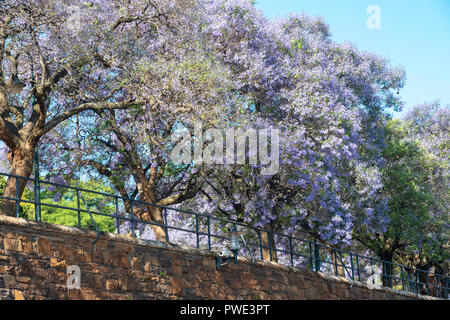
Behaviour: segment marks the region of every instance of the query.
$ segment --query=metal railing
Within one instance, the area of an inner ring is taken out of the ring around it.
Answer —
[[[15,175],[0,173],[0,175],[16,181],[16,197],[0,196],[1,201],[14,201],[16,216],[30,219],[29,214],[24,216],[24,209],[21,204],[34,206],[34,221],[51,221],[51,213],[46,214],[43,208],[56,209],[67,211],[65,214],[73,216],[75,226],[82,229],[93,229],[97,231],[97,240],[100,232],[105,231],[128,234],[134,237],[155,238],[151,227],[158,227],[165,231],[165,241],[209,250],[225,248],[228,238],[221,235],[230,226],[237,226],[244,232],[245,246],[240,254],[253,259],[258,256],[263,260],[269,260],[294,267],[307,269],[313,271],[327,273],[353,280],[391,288],[396,290],[449,299],[449,277],[429,271],[414,268],[391,262],[346,251],[319,243],[316,239],[306,239],[253,227],[247,224],[199,213],[145,202],[116,195]],[[139,207],[148,206],[156,208],[162,212],[163,222],[154,222],[138,219],[132,213],[135,206]],[[76,203],[76,207],[63,205],[59,202],[44,202],[41,196],[41,190],[49,191],[49,188],[57,188],[60,193],[65,190],[61,197]],[[32,199],[19,199],[17,192],[20,180],[24,181],[28,189],[34,191]],[[95,221],[94,216],[107,222],[108,227],[99,226],[99,221]],[[83,193],[90,196],[90,203],[83,198]],[[129,204],[130,212],[125,212],[125,203]],[[92,223],[83,222],[83,216]],[[263,241],[263,234],[269,242]]]

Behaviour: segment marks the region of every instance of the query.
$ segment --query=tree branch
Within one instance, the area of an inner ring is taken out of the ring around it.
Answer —
[[[95,111],[109,110],[120,109],[126,109],[134,105],[140,105],[144,104],[144,101],[137,101],[129,99],[129,100],[121,102],[111,103],[113,102],[104,102],[88,103],[82,104],[59,115],[55,117],[46,123],[42,129],[38,131],[37,136],[40,137],[44,135],[56,127],[57,125],[73,116],[82,112],[90,110]]]

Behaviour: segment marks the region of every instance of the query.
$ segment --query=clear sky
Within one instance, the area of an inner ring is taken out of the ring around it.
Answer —
[[[389,59],[393,65],[399,65],[405,68],[407,75],[407,83],[401,94],[406,104],[403,112],[409,108],[419,103],[439,99],[443,105],[450,105],[450,0],[301,0],[257,0],[256,6],[262,10],[267,17],[285,16],[292,12],[300,14],[303,10],[307,15],[323,17],[329,25],[334,40],[341,42],[349,41],[355,43],[360,49],[376,53]],[[367,13],[367,8],[372,5],[380,7],[381,19],[381,29],[368,29],[367,21],[371,15]],[[395,114],[396,118],[402,114]]]

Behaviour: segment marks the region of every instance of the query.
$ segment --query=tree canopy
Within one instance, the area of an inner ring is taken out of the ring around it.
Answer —
[[[0,2],[0,133],[5,171],[30,178],[33,170],[34,152],[38,147],[42,174],[49,180],[70,183],[78,181],[93,188],[105,189],[127,198],[165,206],[177,206],[246,223],[250,227],[310,237],[333,247],[363,247],[383,259],[423,267],[437,266],[444,272],[448,272],[448,149],[448,109],[435,102],[416,107],[401,120],[392,120],[389,112],[402,110],[404,104],[398,92],[406,82],[405,71],[378,55],[362,51],[350,43],[336,44],[325,21],[305,15],[291,15],[285,18],[267,19],[250,0],[207,0],[65,1],[31,1],[8,0]],[[193,151],[214,145],[225,152],[229,145],[219,136],[209,136],[213,128],[224,134],[233,129],[244,138],[246,163],[223,164],[194,159],[184,163],[176,162],[171,155],[181,139],[180,132],[187,132],[194,138],[182,140]],[[251,137],[244,137],[254,131],[264,133],[257,142],[266,139],[269,146],[279,148],[279,169],[268,175],[262,160],[252,161]],[[123,210],[145,221],[163,223],[162,209],[148,205],[134,205],[124,200]],[[61,211],[48,209],[44,214],[49,222],[73,224]],[[49,190],[41,196],[66,205],[74,204],[73,194],[58,198],[58,192]],[[9,178],[2,187],[4,196],[15,198],[15,178]],[[15,202],[2,200],[1,214],[13,215]],[[282,247],[288,245],[266,233],[264,240],[271,246]],[[166,240],[165,228],[153,227],[152,232],[158,240]],[[117,226],[105,217],[101,223],[104,230],[111,231]],[[20,182],[18,195],[27,197],[26,182]],[[207,141],[197,141],[199,132]],[[100,210],[108,211],[109,201]],[[21,214],[28,216],[25,205]],[[89,199],[95,207],[98,200]]]

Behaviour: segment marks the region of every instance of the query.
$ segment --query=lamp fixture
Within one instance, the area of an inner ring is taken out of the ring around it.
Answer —
[[[232,226],[234,227],[228,229],[228,232],[220,235],[224,237],[229,237],[230,245],[230,250],[224,250],[221,256],[216,257],[216,269],[221,270],[223,266],[227,264],[223,262],[234,260],[235,265],[238,263],[238,254],[240,249],[239,236],[246,233],[238,230],[236,225]]]

